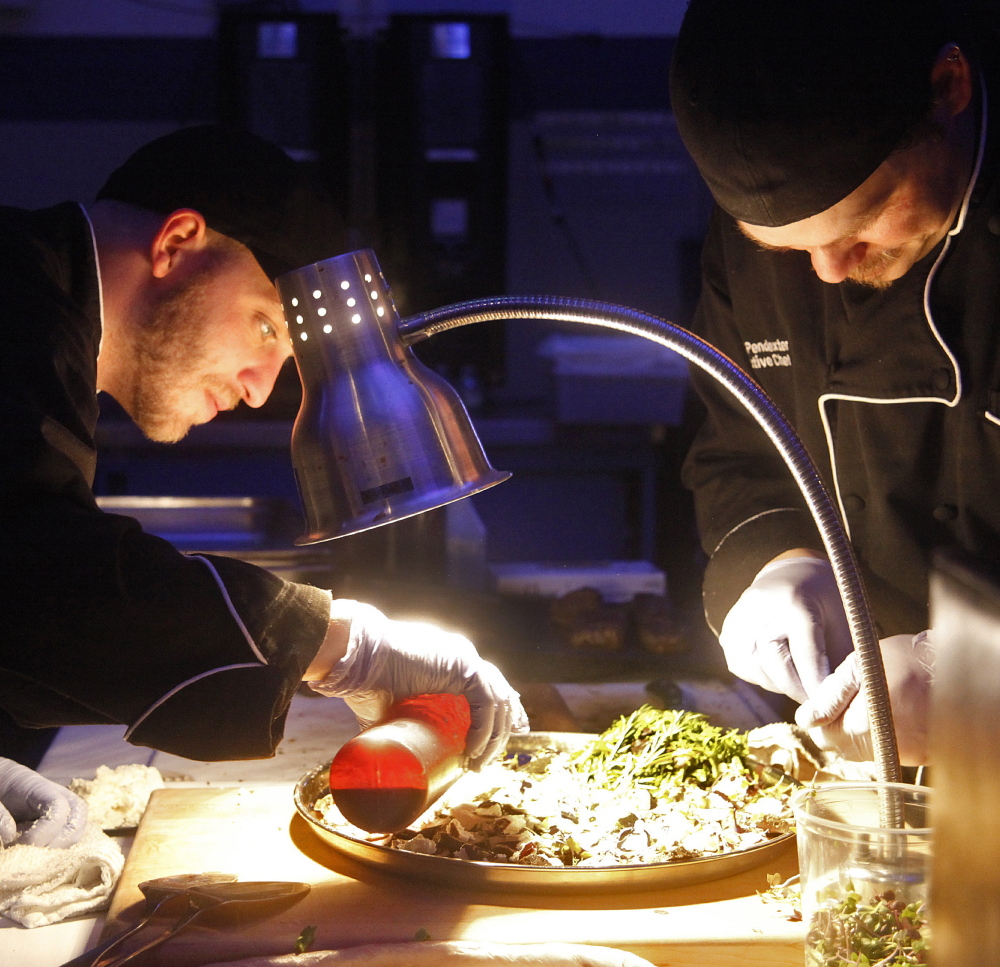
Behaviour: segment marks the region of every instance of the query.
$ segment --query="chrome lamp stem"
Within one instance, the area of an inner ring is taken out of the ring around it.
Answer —
[[[800,439],[777,406],[748,374],[715,348],[691,332],[655,316],[632,309],[589,300],[539,296],[489,298],[447,306],[405,319],[398,330],[403,343],[411,345],[443,331],[485,321],[528,319],[578,323],[632,333],[668,347],[713,376],[733,394],[767,433],[796,480],[823,540],[843,603],[859,664],[869,720],[878,779],[882,782],[900,782],[899,758],[884,667],[857,562],[839,514],[813,462]],[[885,799],[884,825],[895,828],[903,825],[894,796]]]

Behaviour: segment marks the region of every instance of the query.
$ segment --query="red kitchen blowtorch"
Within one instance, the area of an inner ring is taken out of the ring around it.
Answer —
[[[335,803],[347,822],[369,832],[395,832],[405,828],[421,815],[466,769],[464,750],[471,721],[468,701],[464,696],[448,694],[424,694],[400,701],[391,707],[383,720],[345,743],[331,762],[329,787]]]

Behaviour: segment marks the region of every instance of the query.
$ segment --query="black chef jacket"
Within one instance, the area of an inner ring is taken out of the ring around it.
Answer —
[[[1000,86],[988,79],[978,102],[979,143],[973,180],[951,234],[900,280],[881,292],[849,282],[827,284],[815,277],[807,253],[764,251],[741,234],[733,218],[715,211],[703,253],[703,289],[694,329],[748,371],[774,400],[798,432],[841,511],[859,561],[880,638],[927,628],[929,556],[935,548],[960,548],[981,558],[996,560],[1000,546],[1000,120]],[[689,454],[683,476],[695,494],[699,528],[708,560],[703,599],[710,626],[718,632],[728,611],[764,564],[787,548],[824,547],[788,470],[764,433],[716,382],[697,370],[692,379],[707,407],[707,419]]]
[[[134,519],[101,512],[91,491],[96,461],[93,436],[98,415],[96,367],[101,334],[100,288],[94,241],[88,218],[79,204],[68,203],[37,212],[0,207],[0,660],[0,704],[23,726],[124,723],[128,741],[203,761],[271,756],[281,737],[288,705],[329,624],[330,593],[283,580],[245,563],[221,557],[182,555],[166,541],[145,533]]]

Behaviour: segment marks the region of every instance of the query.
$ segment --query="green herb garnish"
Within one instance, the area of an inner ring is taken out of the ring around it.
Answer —
[[[295,942],[294,947],[294,953],[298,955],[306,952],[310,949],[315,937],[317,927],[309,925],[304,928]]]
[[[414,941],[427,941],[431,939],[430,933],[424,928],[419,928],[416,932],[414,936]]]
[[[849,891],[844,899],[814,915],[807,935],[806,945],[808,964],[818,967],[896,967],[900,965],[922,965],[928,962],[928,930],[923,901],[909,903],[897,898],[893,891],[889,890],[872,898],[872,902],[863,902],[860,894]]]
[[[609,789],[633,785],[645,787],[657,797],[667,795],[672,788],[692,784],[708,790],[721,776],[723,766],[735,760],[743,767],[748,754],[747,734],[737,729],[725,729],[710,725],[705,715],[677,710],[659,710],[646,705],[629,715],[622,717],[596,739],[591,746],[574,757],[575,769],[590,774],[591,780]]]

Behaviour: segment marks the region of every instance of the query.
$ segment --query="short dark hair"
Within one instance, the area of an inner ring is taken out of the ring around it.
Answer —
[[[944,11],[946,0],[714,0],[691,0],[676,44],[671,70],[671,98],[681,136],[720,206],[739,220],[756,225],[779,226],[805,218],[831,207],[858,187],[929,114],[932,99],[930,76],[934,59],[944,44],[955,39],[953,21]]]

